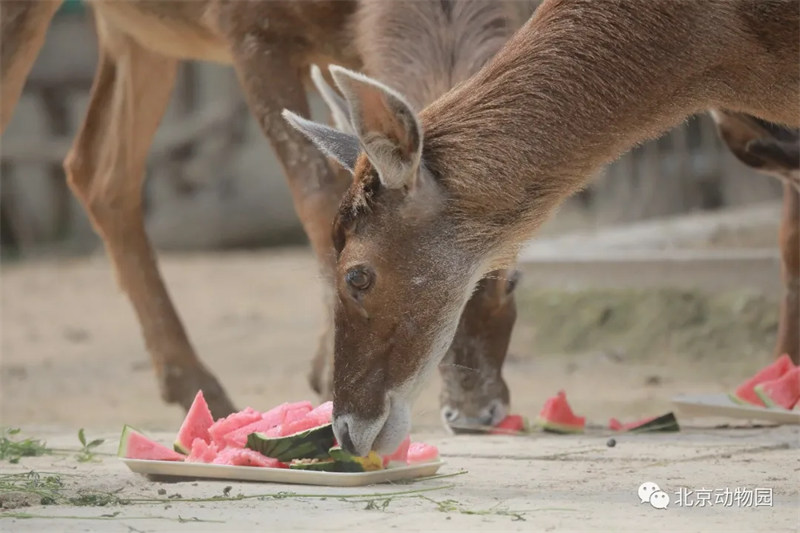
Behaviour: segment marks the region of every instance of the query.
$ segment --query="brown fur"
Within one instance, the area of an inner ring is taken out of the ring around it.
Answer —
[[[450,89],[466,80],[494,56],[527,17],[514,10],[516,4],[502,1],[470,0],[401,1],[363,0],[356,15],[356,42],[366,73],[400,91],[415,109],[422,109]],[[508,388],[502,377],[502,367],[516,314],[514,298],[508,289],[508,270],[490,272],[487,280],[479,284],[463,312],[454,340],[440,369],[444,385],[440,399],[451,427],[459,429],[470,425],[496,423],[505,414],[510,400]],[[367,204],[377,178],[367,158],[361,157],[355,175],[369,175],[370,179],[359,192],[362,196],[358,205]],[[334,239],[342,244],[347,215],[336,224]],[[404,133],[391,128],[390,137],[399,140]],[[365,117],[378,115],[365,110]],[[415,139],[406,144],[413,146],[419,141]],[[356,205],[354,200],[345,204]]]
[[[141,188],[148,149],[171,92],[178,59],[198,59],[234,64],[251,110],[275,150],[287,174],[295,207],[318,257],[331,255],[329,223],[336,209],[332,198],[339,198],[346,185],[323,156],[281,119],[280,112],[287,107],[308,115],[305,86],[309,65],[333,62],[358,67],[360,63],[351,45],[349,21],[357,5],[353,1],[245,2],[222,0],[175,1],[169,0],[111,1],[95,0],[90,3],[96,20],[100,55],[86,118],[65,164],[69,184],[86,209],[113,262],[119,283],[133,304],[155,369],[163,398],[188,408],[197,390],[202,389],[216,417],[235,411],[223,388],[196,355],[164,285],[143,226]],[[0,3],[3,69],[0,90],[2,97],[1,131],[7,125],[32,65],[44,41],[44,34],[60,1],[4,1]]]
[[[335,264],[329,228],[348,181],[335,173],[274,114],[284,106],[307,113],[307,104],[301,88],[310,64],[333,62],[358,67],[357,53],[351,43],[351,19],[356,3],[339,1],[257,2],[144,0],[138,1],[92,1],[99,33],[100,61],[88,113],[66,165],[72,188],[85,205],[115,265],[120,283],[134,305],[165,398],[188,407],[198,386],[203,388],[216,416],[226,414],[234,408],[221,387],[196,356],[160,276],[154,254],[144,234],[139,198],[144,159],[171,89],[176,60],[193,59],[235,64],[253,113],[276,149],[287,173],[297,210],[326,278],[332,278]],[[465,313],[465,326],[459,329],[455,345],[464,347],[451,356],[453,368],[481,367],[485,385],[474,384],[475,395],[456,380],[447,380],[442,393],[460,399],[451,403],[463,413],[477,412],[487,396],[509,397],[500,373],[511,326],[485,327],[497,313],[496,304],[510,305],[500,292],[492,291],[494,303],[476,297]],[[2,131],[9,120],[31,66],[44,40],[44,33],[60,1],[2,1]],[[437,95],[481,65],[492,51],[482,42],[477,50],[462,38],[481,33],[467,24],[446,35],[462,41],[442,43],[441,53],[453,54],[457,62],[450,69],[436,69],[430,76],[448,73],[448,85],[436,85]],[[324,398],[331,395],[333,317],[322,335],[309,378],[312,385]],[[365,5],[361,14],[383,10],[382,22],[389,24],[405,11],[400,2]],[[475,2],[455,5],[453,24],[481,22],[469,9]],[[425,27],[429,6],[441,6],[439,1],[419,4],[411,15]],[[511,35],[503,27],[492,30],[494,51],[500,46],[499,35]],[[486,350],[484,362],[476,353],[477,345]],[[393,35],[397,46],[404,45],[403,35]],[[436,30],[426,38],[439,43]],[[481,10],[498,11],[487,3]],[[435,44],[416,42],[430,49]],[[333,300],[326,306],[332,314]],[[450,394],[448,387],[460,387]]]
[[[424,141],[421,168],[407,180],[439,191],[435,204],[410,191],[379,186],[368,200],[357,191],[374,177],[358,174],[340,213],[352,213],[353,204],[364,205],[343,227],[345,237],[337,268],[336,365],[334,384],[337,436],[346,448],[357,451],[391,448],[407,425],[407,406],[422,378],[444,356],[460,312],[480,275],[510,263],[521,245],[567,196],[582,188],[593,172],[638,142],[657,136],[694,113],[717,107],[792,126],[800,126],[800,4],[794,1],[706,0],[550,0],[543,3],[535,15],[480,72],[424,109],[419,116]],[[345,277],[352,268],[371,269],[376,282],[354,299]],[[405,218],[406,204],[427,204],[427,217]]]
[[[781,270],[784,287],[784,297],[781,303],[779,325],[774,355],[788,354],[796,364],[800,364],[800,130],[783,128],[774,124],[766,123],[748,115],[715,110],[711,114],[717,125],[721,137],[732,152],[741,162],[763,173],[772,175],[784,181],[782,216],[778,242],[781,252]]]

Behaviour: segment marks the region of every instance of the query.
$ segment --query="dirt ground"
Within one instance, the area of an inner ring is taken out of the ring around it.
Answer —
[[[744,530],[797,531],[799,515],[800,460],[797,428],[708,430],[722,420],[680,420],[689,430],[676,435],[627,438],[614,450],[605,446],[607,436],[600,430],[587,437],[451,437],[439,426],[438,379],[432,379],[414,407],[414,433],[440,446],[447,463],[444,474],[467,468],[470,474],[412,485],[413,489],[452,482],[456,486],[425,498],[393,498],[385,509],[371,513],[360,512],[369,504],[337,500],[335,491],[311,489],[332,496],[326,500],[294,500],[272,519],[276,502],[188,502],[169,506],[94,508],[52,506],[23,509],[32,514],[94,517],[119,511],[121,517],[164,515],[170,519],[113,520],[119,531],[181,531],[222,530],[220,523],[176,523],[177,516],[228,520],[225,531],[244,530],[258,524],[284,530],[396,528],[400,530],[448,529],[517,530],[588,529],[618,531],[652,526],[656,510],[637,505],[635,489],[648,478],[672,486],[716,488],[764,484],[776,490],[773,509],[661,510],[680,531]],[[152,432],[173,432],[182,418],[181,409],[161,403],[131,307],[118,289],[106,258],[100,253],[88,257],[8,264],[2,271],[1,425],[22,427],[25,433],[74,449],[77,429],[109,439],[104,450],[110,452],[124,422]],[[222,381],[237,404],[263,409],[284,401],[313,397],[305,379],[323,316],[318,277],[309,251],[300,248],[275,251],[161,256],[162,271],[199,354]],[[537,353],[535,314],[549,309],[523,303],[505,373],[511,389],[513,411],[534,417],[545,399],[563,387],[575,409],[599,428],[612,416],[625,419],[671,411],[670,398],[678,393],[726,391],[768,360],[771,341],[769,330],[746,349],[748,357],[697,357],[679,353],[663,339],[659,351],[643,354],[641,347],[561,350],[563,343]],[[7,474],[32,469],[74,473],[75,490],[107,485],[127,497],[155,493],[160,486],[132,474],[112,458],[88,466],[68,457],[24,459],[21,467],[0,463],[0,472]],[[201,498],[220,494],[225,483],[165,485],[167,492]],[[51,521],[5,517],[0,524],[14,531],[38,531]],[[59,531],[107,528],[88,520],[66,519],[57,522]],[[252,494],[292,489],[236,483],[233,492]],[[734,312],[713,334],[722,335],[741,326]],[[521,301],[531,298],[523,287]],[[399,490],[386,487],[365,492]]]

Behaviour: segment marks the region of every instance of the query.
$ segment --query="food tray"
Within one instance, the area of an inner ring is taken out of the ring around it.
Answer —
[[[326,472],[280,468],[221,465],[187,462],[128,459],[121,460],[134,472],[151,476],[203,479],[217,479],[274,483],[350,487],[369,485],[412,479],[434,475],[444,463],[442,460],[368,472],[352,473]]]

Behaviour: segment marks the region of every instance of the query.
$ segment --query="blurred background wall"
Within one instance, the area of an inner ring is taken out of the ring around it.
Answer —
[[[232,68],[202,63],[183,63],[170,107],[157,134],[149,161],[145,195],[148,230],[156,246],[162,249],[208,249],[267,246],[305,242],[279,165],[245,105]],[[66,186],[61,163],[83,118],[98,53],[91,17],[78,0],[66,3],[54,21],[9,128],[2,138],[2,174],[0,186],[0,214],[2,218],[2,244],[4,253],[59,249],[78,252],[95,249],[99,244],[81,208]],[[723,147],[708,116],[695,117],[659,140],[641,145],[604,170],[589,188],[572,199],[544,232],[555,233],[580,227],[626,223],[651,218],[760,202],[779,198],[781,189],[777,181],[755,175],[736,161]],[[320,100],[311,96],[316,118],[325,119]]]

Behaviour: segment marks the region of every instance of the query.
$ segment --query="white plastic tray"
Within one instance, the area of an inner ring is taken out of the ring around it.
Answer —
[[[735,403],[725,394],[701,394],[697,395],[684,395],[673,398],[672,402],[677,405],[682,413],[688,416],[726,417],[766,421],[781,424],[800,424],[800,411],[777,408],[766,408]]]
[[[220,465],[199,463],[129,459],[121,459],[133,472],[147,475],[188,478],[203,478],[293,484],[351,487],[414,479],[434,475],[445,462],[439,461],[361,473],[348,473],[322,472],[276,468]]]

